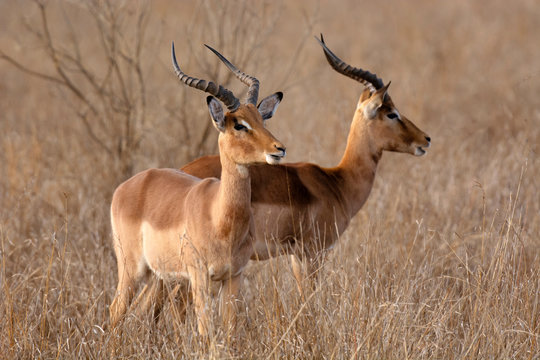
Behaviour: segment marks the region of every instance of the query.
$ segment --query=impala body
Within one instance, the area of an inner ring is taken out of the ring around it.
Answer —
[[[277,164],[285,154],[284,146],[263,126],[263,119],[272,116],[282,97],[282,93],[277,93],[262,100],[258,109],[255,105],[258,94],[258,80],[240,72],[229,63],[239,79],[249,85],[247,104],[241,105],[231,92],[211,82],[192,78],[183,73],[177,65],[173,49],[173,63],[177,74],[182,82],[210,93],[227,105],[229,111],[225,113],[220,102],[211,95],[207,100],[213,123],[219,131],[220,171],[219,178],[200,179],[175,169],[152,169],[141,172],[120,185],[114,193],[111,208],[111,218],[115,253],[117,258],[119,279],[116,296],[110,308],[112,326],[116,324],[125,314],[140,280],[152,271],[159,279],[152,298],[145,303],[145,308],[156,302],[155,315],[157,319],[163,300],[163,280],[185,278],[190,280],[200,334],[205,335],[208,331],[208,293],[210,281],[222,282],[224,304],[233,304],[238,294],[244,268],[253,252],[252,236],[254,229],[251,208],[250,176],[248,166],[255,163]]]
[[[397,110],[388,93],[389,82],[386,86],[376,75],[346,64],[327,48],[321,35],[320,43],[330,65],[337,71],[364,84],[366,88],[360,96],[351,125],[345,151],[338,165],[328,169],[315,164],[302,162],[275,166],[257,165],[250,168],[252,187],[252,204],[256,230],[254,259],[265,259],[285,253],[292,254],[293,271],[299,284],[306,276],[316,272],[319,266],[320,255],[334,244],[366,201],[372,188],[377,166],[384,150],[406,153],[418,156],[425,154],[424,148],[430,147],[430,138]],[[205,156],[185,165],[182,170],[201,178],[218,176],[220,171],[219,156]],[[307,270],[301,262],[307,263]]]

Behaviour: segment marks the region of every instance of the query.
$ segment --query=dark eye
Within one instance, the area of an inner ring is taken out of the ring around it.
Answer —
[[[239,131],[243,130],[247,131],[247,127],[241,124],[237,123],[235,123],[234,128],[235,130]]]
[[[391,113],[387,114],[387,117],[391,119],[395,119],[399,117],[398,116],[396,113]]]

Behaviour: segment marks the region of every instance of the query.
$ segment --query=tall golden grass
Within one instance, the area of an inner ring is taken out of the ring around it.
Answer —
[[[7,61],[0,61],[0,286],[0,358],[322,358],[343,359],[540,358],[540,127],[539,6],[534,0],[476,2],[464,1],[312,1],[307,2],[195,1],[163,1],[114,3],[113,8],[123,6],[119,31],[128,46],[137,34],[136,13],[148,15],[140,62],[146,90],[144,121],[134,122],[141,143],[129,153],[132,173],[152,166],[179,167],[199,155],[215,151],[215,133],[206,133],[209,122],[203,94],[178,84],[170,65],[170,43],[175,41],[180,64],[187,73],[229,84],[236,92],[242,90],[201,44],[209,43],[261,81],[261,96],[283,89],[285,98],[269,127],[288,147],[288,161],[306,160],[332,166],[340,158],[361,86],[331,70],[313,36],[322,31],[329,46],[347,62],[377,72],[385,81],[392,80],[390,92],[398,108],[432,137],[432,147],[424,158],[384,153],[371,196],[324,264],[315,290],[300,297],[286,258],[253,264],[246,272],[244,328],[234,337],[217,324],[208,342],[198,337],[192,308],[183,322],[169,305],[156,327],[148,314],[130,316],[118,333],[107,331],[108,308],[116,288],[116,265],[111,245],[108,209],[113,189],[126,177],[126,170],[91,137],[79,115],[84,106],[67,88],[26,74]],[[56,74],[39,33],[41,17],[35,2],[0,2],[0,53],[43,74]],[[68,51],[79,45],[83,62],[96,76],[104,76],[106,61],[88,5],[105,6],[106,2],[46,1],[51,35],[58,47]],[[121,127],[109,123],[99,135],[114,149]],[[80,84],[83,80],[73,67],[69,74]]]

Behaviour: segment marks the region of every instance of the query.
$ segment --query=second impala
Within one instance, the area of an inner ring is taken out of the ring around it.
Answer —
[[[338,165],[328,169],[312,163],[293,163],[276,166],[259,165],[250,168],[252,184],[252,203],[256,227],[256,238],[254,259],[265,259],[285,253],[292,254],[293,271],[299,283],[308,275],[315,273],[319,266],[320,253],[334,244],[366,201],[373,185],[377,166],[384,151],[395,151],[419,156],[425,153],[424,149],[430,146],[431,138],[398,111],[388,93],[389,83],[385,85],[375,74],[349,65],[340,60],[325,44],[321,34],[320,44],[331,67],[340,73],[362,83],[366,88],[360,96],[352,122],[345,151]],[[186,172],[202,178],[220,175],[219,156],[205,156],[194,161],[181,168]],[[303,267],[299,260],[306,261],[308,268]]]

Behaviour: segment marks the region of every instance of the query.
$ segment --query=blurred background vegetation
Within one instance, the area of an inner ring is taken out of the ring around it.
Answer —
[[[0,1],[0,152],[1,328],[0,353],[12,357],[105,357],[117,338],[104,330],[116,281],[116,267],[110,239],[109,206],[113,189],[132,174],[150,167],[178,167],[202,155],[216,152],[216,133],[210,125],[204,94],[179,84],[170,62],[171,42],[175,42],[179,64],[187,74],[221,83],[241,96],[245,90],[202,44],[212,45],[243,70],[261,80],[261,97],[282,90],[285,98],[268,127],[287,147],[287,161],[312,161],[327,167],[338,163],[362,86],[331,70],[313,36],[323,33],[329,47],[346,62],[377,73],[385,82],[392,80],[390,92],[399,110],[432,137],[432,147],[424,158],[395,154],[384,154],[371,197],[329,259],[318,291],[308,305],[297,296],[288,267],[276,266],[282,259],[254,265],[251,270],[246,313],[252,324],[243,346],[232,346],[217,334],[209,349],[193,335],[193,318],[184,323],[162,321],[154,332],[147,318],[127,325],[131,335],[121,335],[122,346],[115,346],[115,356],[190,357],[363,358],[511,358],[538,358],[540,271],[540,159],[540,56],[540,8],[535,0],[475,2],[391,1],[156,1],[20,1]]]

